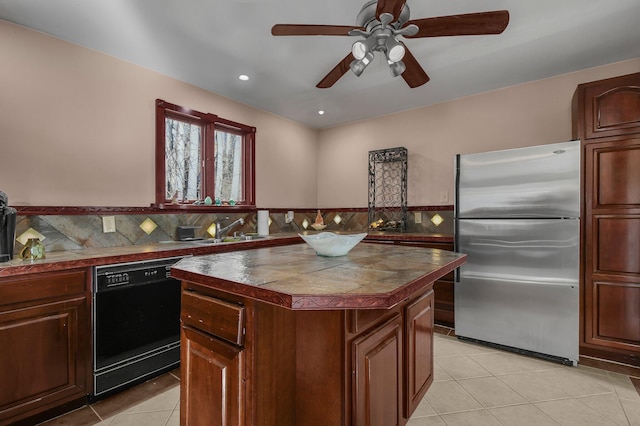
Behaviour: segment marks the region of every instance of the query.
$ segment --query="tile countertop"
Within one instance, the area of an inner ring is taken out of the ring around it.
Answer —
[[[14,259],[8,262],[0,263],[0,278],[33,273],[49,272],[69,269],[112,264],[192,255],[196,256],[222,252],[233,251],[279,245],[303,243],[296,233],[271,234],[268,238],[251,241],[235,242],[212,245],[206,245],[190,242],[173,242],[100,248],[88,248],[80,250],[52,252],[46,252],[46,259],[30,261],[21,260],[18,256],[19,250],[14,253]],[[367,239],[399,241],[398,240],[444,242],[453,242],[453,237],[449,235],[440,235],[372,232]],[[315,231],[308,231],[304,234],[315,233]]]
[[[295,234],[280,234],[257,240],[212,244],[205,244],[194,242],[171,242],[101,248],[89,248],[71,251],[47,252],[45,259],[29,261],[20,259],[16,253],[12,261],[0,263],[0,278],[33,273],[51,272],[61,270],[156,259],[185,256],[195,256],[221,252],[241,250],[276,245],[301,243],[303,241]]]
[[[360,243],[345,256],[337,257],[320,257],[309,245],[284,246],[201,256],[183,259],[172,268],[172,275],[180,279],[238,295],[296,310],[357,309],[369,308],[388,309],[404,299],[426,288],[437,279],[452,271],[465,262],[467,255],[435,249],[403,246]]]

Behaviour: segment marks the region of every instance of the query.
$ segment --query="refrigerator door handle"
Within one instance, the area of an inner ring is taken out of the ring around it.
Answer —
[[[535,286],[552,287],[577,288],[579,284],[576,280],[570,280],[558,278],[548,279],[540,278],[533,280],[516,277],[508,276],[501,277],[497,275],[484,276],[480,274],[464,274],[465,278],[473,279],[479,282],[486,280],[496,283],[503,283],[513,285]]]

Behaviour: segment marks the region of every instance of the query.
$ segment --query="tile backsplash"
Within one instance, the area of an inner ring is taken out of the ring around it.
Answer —
[[[115,232],[103,233],[103,215],[52,215],[18,216],[16,227],[16,237],[31,228],[44,236],[43,244],[48,252],[147,244],[175,240],[177,226],[188,226],[194,228],[195,237],[210,238],[207,231],[211,224],[220,221],[223,226],[240,218],[244,218],[244,225],[239,225],[230,230],[229,234],[257,232],[256,212],[223,214],[217,213],[192,214],[188,213],[144,214],[115,214]],[[409,213],[406,233],[453,234],[453,212],[449,210],[418,211],[422,223],[416,223],[414,210]],[[322,212],[323,220],[327,226],[323,231],[340,232],[366,232],[368,228],[368,215],[366,211],[332,211]],[[295,233],[305,231],[304,224],[310,225],[315,222],[316,210],[294,211],[294,220],[286,224],[286,213],[279,210],[270,213],[271,224],[269,230],[269,234],[286,233]],[[157,226],[149,235],[139,227],[146,219],[151,219]],[[438,213],[444,220],[438,227],[430,219]],[[16,241],[15,252],[22,250],[22,244]],[[341,217],[339,221],[335,220],[337,216]],[[308,225],[307,230],[313,229]]]

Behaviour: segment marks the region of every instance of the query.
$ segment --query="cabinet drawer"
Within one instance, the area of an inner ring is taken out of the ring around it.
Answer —
[[[182,307],[181,320],[186,324],[239,346],[242,346],[244,342],[245,308],[240,305],[228,302],[189,291],[182,292]]]
[[[4,280],[0,280],[0,305],[7,305],[56,298],[85,293],[86,289],[86,275],[84,270],[76,270],[74,271],[67,271],[38,274],[32,274]]]
[[[373,310],[350,310],[348,318],[350,327],[350,331],[355,334],[361,333],[374,324],[380,320],[383,316],[387,315],[391,311],[384,309],[375,309]]]

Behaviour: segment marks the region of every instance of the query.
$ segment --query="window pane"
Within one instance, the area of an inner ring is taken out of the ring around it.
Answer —
[[[221,131],[215,131],[215,198],[224,201],[234,200],[235,202],[244,200],[242,176],[243,176],[243,155],[242,151],[243,143],[243,136]]]
[[[178,200],[196,200],[200,198],[201,191],[202,137],[202,128],[198,125],[166,117],[165,122],[166,127],[165,154],[166,180],[166,199],[171,199],[176,195]]]

